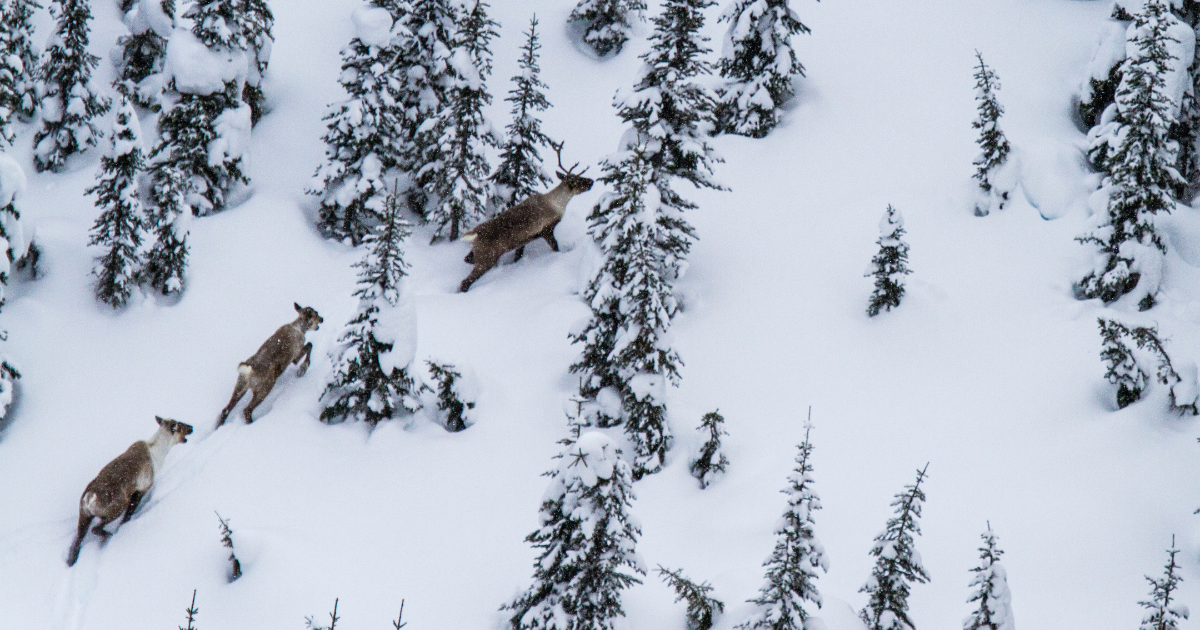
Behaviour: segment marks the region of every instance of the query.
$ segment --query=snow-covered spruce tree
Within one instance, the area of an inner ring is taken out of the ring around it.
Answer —
[[[121,58],[117,63],[117,75],[113,83],[116,90],[139,106],[157,112],[161,107],[159,99],[162,90],[161,75],[166,54],[167,41],[174,28],[174,0],[138,0],[125,15],[124,22],[130,33],[118,39],[117,44],[122,49]]]
[[[165,162],[156,166],[150,174],[150,206],[146,215],[146,232],[152,232],[155,240],[146,256],[146,261],[140,278],[155,290],[164,295],[180,293],[184,290],[188,251],[187,238],[190,228],[191,213],[186,200],[189,189],[189,175],[177,165],[171,162]]]
[[[30,119],[35,112],[37,102],[35,74],[37,67],[37,59],[31,47],[32,31],[31,17],[40,6],[35,0],[5,0],[0,6],[0,58],[0,140],[11,145],[13,138],[12,124],[18,119]]]
[[[402,243],[411,232],[410,226],[400,215],[398,193],[392,191],[387,197],[382,221],[364,242],[369,252],[356,266],[361,269],[355,294],[359,299],[358,312],[348,323],[339,341],[341,349],[334,359],[334,375],[321,396],[332,400],[321,412],[321,421],[362,420],[373,426],[402,412],[412,413],[419,408],[407,363],[400,366],[394,352],[397,332],[387,324],[390,313],[401,301],[401,283],[407,264],[403,259]]]
[[[713,591],[713,587],[707,582],[697,584],[683,575],[682,570],[669,570],[660,565],[656,568],[659,574],[676,592],[676,602],[687,601],[687,630],[711,630],[716,616],[724,612],[724,603],[708,595]]]
[[[904,230],[902,214],[889,204],[885,213],[880,222],[880,236],[876,243],[880,246],[879,252],[873,257],[865,277],[875,276],[875,286],[866,313],[872,317],[878,315],[881,309],[889,310],[899,305],[905,291],[904,276],[911,273],[907,266],[909,245],[903,241]]]
[[[1003,553],[997,546],[997,537],[989,526],[988,530],[981,535],[985,545],[979,548],[981,558],[979,566],[972,569],[974,576],[969,585],[975,589],[967,603],[978,603],[976,608],[964,621],[964,630],[1015,630],[1011,606],[1011,595],[1008,588],[1006,573],[1000,559]]]
[[[49,42],[38,69],[39,92],[44,94],[40,103],[42,125],[34,137],[34,165],[39,172],[47,170],[57,172],[64,169],[68,158],[96,144],[99,133],[92,120],[106,113],[111,105],[110,100],[97,95],[90,82],[91,74],[100,59],[87,52],[90,12],[86,0],[59,0],[51,3],[51,11],[58,20],[56,30]]]
[[[471,225],[487,218],[488,178],[490,170],[486,151],[499,147],[500,141],[482,110],[493,101],[485,84],[492,71],[490,42],[497,34],[497,23],[487,16],[487,2],[476,0],[463,16],[450,57],[453,80],[446,93],[447,99],[435,118],[419,127],[418,134],[427,137],[417,141],[424,148],[414,180],[423,189],[428,201],[425,214],[426,221],[435,226],[434,240],[445,237],[452,242]]]
[[[234,553],[233,532],[228,521],[215,512],[220,524],[221,538],[222,545],[229,550],[229,556],[230,568],[227,574],[227,581],[231,583],[243,575],[240,562]]]
[[[252,127],[264,116],[264,95],[260,85],[268,68],[273,42],[272,30],[274,19],[266,0],[244,0],[244,12],[242,16],[242,22],[245,33],[248,50],[251,55],[246,81],[243,87],[242,100],[250,107]]]
[[[542,132],[539,114],[551,106],[543,91],[548,88],[539,78],[538,52],[541,47],[536,30],[538,23],[536,15],[531,18],[530,25],[519,62],[520,73],[512,77],[513,87],[505,100],[512,103],[512,120],[506,128],[506,135],[501,148],[501,162],[490,178],[493,186],[491,206],[494,212],[499,212],[541,191],[553,182],[542,166],[539,148],[549,146],[551,140]]]
[[[1106,377],[1109,382],[1118,386],[1117,397],[1118,408],[1123,408],[1139,400],[1149,381],[1149,376],[1138,363],[1131,349],[1123,341],[1123,337],[1130,337],[1130,330],[1124,325],[1116,321],[1097,318],[1102,340],[1101,358],[1107,363]]]
[[[1173,535],[1171,548],[1167,550],[1170,559],[1164,568],[1163,578],[1157,579],[1145,576],[1152,586],[1149,600],[1138,602],[1147,611],[1139,630],[1178,630],[1180,621],[1189,618],[1189,611],[1187,606],[1172,599],[1178,597],[1177,591],[1183,579],[1178,573],[1179,566],[1176,562],[1176,556],[1179,551],[1175,546]]]
[[[1001,210],[1008,201],[1009,190],[998,188],[996,180],[997,172],[1006,162],[1011,147],[999,126],[999,119],[1004,110],[998,102],[996,93],[1001,87],[994,71],[984,62],[981,54],[977,49],[976,54],[978,62],[974,76],[976,80],[976,98],[979,116],[971,125],[981,133],[977,141],[982,153],[973,163],[977,170],[973,177],[979,182],[980,190],[988,197],[986,201],[976,205],[975,212],[976,216],[986,216],[992,209]]]
[[[24,172],[17,162],[4,153],[0,153],[0,238],[0,246],[3,250],[0,260],[0,308],[3,307],[7,283],[12,266],[36,252],[32,239],[34,232],[30,213],[23,203],[27,182]],[[14,365],[0,351],[0,420],[5,418],[15,395],[15,382],[21,375]],[[7,341],[7,333],[0,333],[0,341]]]
[[[926,476],[927,467],[918,471],[916,482],[897,495],[891,505],[895,508],[895,516],[887,521],[885,531],[877,536],[870,554],[877,559],[871,576],[859,592],[868,593],[869,603],[859,614],[869,630],[913,630],[913,625],[908,617],[908,597],[912,583],[924,583],[930,580],[915,549],[914,536],[921,534],[918,522],[926,496],[919,486]]]
[[[472,396],[463,391],[463,375],[451,364],[444,364],[431,361],[426,361],[431,378],[436,384],[434,388],[438,399],[437,409],[444,415],[446,428],[452,432],[462,431],[473,423],[472,414],[475,404]]]
[[[1179,144],[1169,138],[1170,126],[1178,107],[1169,94],[1165,77],[1173,57],[1167,46],[1170,27],[1178,22],[1162,0],[1147,0],[1144,11],[1136,15],[1129,43],[1130,57],[1125,61],[1121,82],[1116,95],[1116,120],[1119,125],[1104,161],[1108,175],[1103,184],[1108,193],[1107,214],[1091,232],[1075,239],[1080,242],[1094,244],[1099,249],[1092,270],[1079,281],[1076,290],[1081,299],[1099,298],[1108,304],[1136,290],[1134,298],[1142,310],[1153,307],[1161,278],[1162,259],[1167,249],[1155,226],[1155,214],[1170,211],[1176,206],[1172,194],[1179,194],[1186,183],[1176,167],[1179,157]]]
[[[1156,380],[1169,388],[1169,396],[1172,409],[1197,415],[1200,386],[1197,382],[1195,363],[1191,362],[1181,366],[1183,374],[1178,371],[1169,355],[1156,327],[1130,327],[1113,320],[1098,318],[1102,341],[1101,357],[1107,364],[1106,379],[1118,386],[1117,399],[1118,407],[1123,408],[1139,400],[1149,381],[1148,361],[1153,360],[1158,363],[1154,369]],[[1122,339],[1129,338],[1138,349],[1151,355],[1139,357]]]
[[[595,400],[603,388],[613,388],[621,400],[625,431],[634,447],[632,462],[634,480],[661,469],[672,439],[666,420],[665,389],[667,382],[676,383],[681,360],[670,346],[670,321],[678,307],[670,286],[674,270],[668,263],[668,247],[680,237],[664,216],[659,190],[651,183],[652,170],[645,147],[638,145],[603,164],[602,181],[610,187],[589,216],[589,231],[605,253],[605,262],[583,294],[593,313],[585,329],[572,336],[572,342],[583,344],[581,359],[571,367],[571,372],[580,374],[580,394],[584,400]],[[621,419],[601,417],[599,424],[610,425]]]
[[[690,467],[691,474],[698,479],[702,489],[710,485],[715,477],[724,472],[729,462],[721,447],[721,435],[729,435],[722,427],[725,419],[717,411],[707,413],[703,416],[701,426],[697,429],[702,432],[707,432],[708,437],[696,458],[691,462]]]
[[[547,475],[552,479],[540,507],[541,526],[526,537],[526,541],[540,551],[534,566],[533,582],[526,592],[500,609],[511,611],[510,626],[513,630],[611,630],[615,618],[624,615],[620,599],[621,591],[641,581],[636,575],[646,575],[644,565],[635,548],[641,530],[628,511],[634,497],[629,466],[614,443],[600,432],[590,432],[563,441],[564,449],[556,458],[559,464]]]
[[[112,127],[112,147],[110,153],[101,158],[101,171],[96,185],[85,192],[96,195],[96,205],[103,209],[92,228],[89,245],[104,248],[104,253],[97,259],[93,274],[97,279],[94,289],[97,298],[115,308],[123,307],[137,285],[142,266],[141,247],[145,234],[145,218],[138,192],[138,176],[144,166],[138,119],[133,106],[123,95]]]
[[[813,449],[810,439],[811,425],[807,425],[804,441],[799,445],[795,468],[789,476],[789,487],[781,492],[788,495],[788,506],[776,531],[776,545],[771,555],[765,562],[765,581],[757,597],[749,601],[757,605],[751,618],[735,628],[747,630],[803,630],[809,614],[802,605],[806,601],[822,606],[822,598],[814,583],[818,568],[828,572],[828,563],[823,547],[814,533],[814,512],[821,508],[819,497],[813,489],[811,454]]]
[[[717,109],[718,131],[760,138],[765,136],[779,123],[781,107],[794,95],[793,85],[796,78],[804,76],[804,68],[797,58],[791,41],[794,34],[811,32],[789,7],[789,0],[733,0],[720,19],[731,24],[726,35],[724,53],[717,66],[726,83],[721,92]]]
[[[583,40],[601,57],[618,54],[631,36],[635,24],[640,23],[643,19],[643,14],[647,7],[644,0],[581,0],[569,15],[568,22],[579,22],[584,27]]]
[[[399,146],[407,128],[403,121],[403,111],[397,104],[402,99],[398,84],[405,74],[376,74],[375,67],[389,67],[389,60],[403,51],[391,45],[393,23],[408,9],[401,3],[378,0],[374,5],[355,14],[356,35],[342,52],[340,83],[350,98],[332,106],[326,116],[327,130],[323,138],[326,144],[326,162],[317,169],[315,177],[321,182],[307,192],[320,197],[318,227],[327,237],[359,244],[378,221],[387,193],[384,175],[400,163]]]

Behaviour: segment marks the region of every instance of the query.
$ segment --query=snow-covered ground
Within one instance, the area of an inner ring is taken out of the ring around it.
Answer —
[[[967,586],[987,522],[999,534],[1019,629],[1135,628],[1149,588],[1142,574],[1159,575],[1173,533],[1183,551],[1183,602],[1200,602],[1199,423],[1168,413],[1164,389],[1119,412],[1103,375],[1095,318],[1110,308],[1073,299],[1070,286],[1088,264],[1088,251],[1071,240],[1087,228],[1087,197],[1098,182],[1084,164],[1070,106],[1110,8],[1107,0],[792,1],[813,34],[796,39],[808,75],[785,124],[763,140],[721,136],[719,177],[732,191],[694,193],[698,234],[673,331],[685,368],[669,402],[676,441],[667,469],[636,484],[642,558],[711,582],[728,608],[716,627],[726,630],[745,619],[759,587],[807,408],[813,406],[816,487],[825,508],[815,518],[832,567],[817,583],[827,602],[818,614],[830,630],[857,630],[872,541],[891,513],[890,500],[929,461],[928,500],[917,545],[933,581],[913,588],[911,616],[918,628],[956,628],[969,611]],[[354,310],[354,250],[316,235],[304,189],[321,159],[324,106],[342,97],[336,79],[358,0],[274,3],[276,41],[265,88],[271,110],[255,130],[250,152],[252,191],[243,204],[192,223],[189,287],[177,304],[145,299],[116,314],[90,294],[88,231],[98,212],[82,191],[94,183],[97,149],[64,174],[31,175],[28,205],[36,208],[45,277],[11,286],[0,323],[10,333],[6,350],[22,371],[19,402],[0,436],[0,626],[24,629],[170,628],[179,625],[195,588],[202,629],[301,628],[307,615],[325,618],[336,596],[343,629],[387,627],[404,598],[408,628],[501,628],[498,608],[528,586],[534,552],[527,544],[558,441],[568,433],[563,407],[577,386],[566,368],[578,357],[566,336],[589,313],[578,295],[597,261],[583,218],[602,192],[598,186],[572,203],[557,233],[563,254],[535,242],[519,264],[502,264],[460,296],[465,243],[430,245],[420,229],[407,247],[419,322],[417,357],[468,365],[480,381],[476,425],[455,435],[424,418],[382,424],[371,434],[363,424],[323,425],[316,420],[334,341]],[[503,126],[522,33],[535,10],[543,27],[542,68],[552,104],[544,130],[565,142],[564,159],[593,165],[616,148],[621,129],[610,98],[634,80],[649,26],[616,59],[596,61],[570,38],[570,0],[497,0],[493,120]],[[107,461],[154,431],[154,414],[196,425],[188,443],[174,448],[142,509],[103,548],[90,536],[76,567],[65,566],[82,489]],[[324,315],[307,376],[286,372],[249,427],[238,420],[212,431],[242,361],[293,314],[294,300]],[[1021,163],[1022,186],[1010,208],[983,218],[973,216],[973,68],[977,48],[1000,75],[1004,127]],[[1186,208],[1170,219],[1164,299],[1149,315],[1123,314],[1130,321],[1159,323],[1175,356],[1200,360],[1200,214]],[[872,281],[863,277],[887,203],[904,212],[913,271],[903,305],[872,320],[864,312]],[[730,472],[705,491],[687,473],[701,415],[718,407],[727,420]],[[683,607],[654,575],[626,593],[624,628],[683,629]],[[105,57],[121,31],[114,1],[93,2],[92,50]],[[214,510],[230,521],[245,576],[229,584]],[[707,30],[719,45],[718,7],[711,8]],[[28,166],[29,128],[13,153]],[[97,85],[107,85],[112,69],[102,63]]]

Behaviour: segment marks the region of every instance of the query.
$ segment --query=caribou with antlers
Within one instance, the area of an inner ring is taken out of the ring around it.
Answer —
[[[554,229],[563,217],[567,203],[575,196],[591,189],[594,180],[582,176],[587,169],[577,174],[573,170],[579,166],[578,162],[570,168],[563,167],[561,156],[563,145],[561,141],[557,145],[551,143],[558,157],[558,169],[559,185],[547,192],[531,196],[464,234],[462,239],[472,244],[472,250],[463,261],[474,265],[473,269],[460,285],[460,292],[466,292],[477,279],[496,265],[502,255],[511,250],[516,250],[514,262],[522,257],[524,246],[537,238],[544,238],[552,250],[558,252],[559,248],[554,236]]]

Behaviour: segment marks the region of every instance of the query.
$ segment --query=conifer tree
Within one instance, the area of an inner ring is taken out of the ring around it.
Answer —
[[[1000,563],[1000,558],[1004,552],[997,547],[997,537],[989,526],[988,530],[981,535],[985,545],[979,548],[981,558],[979,566],[971,570],[975,574],[969,586],[976,587],[967,603],[978,602],[976,609],[964,620],[964,630],[1015,630],[1011,606],[1011,595],[1008,588],[1005,569]]]
[[[34,115],[37,102],[36,83],[33,77],[37,67],[37,59],[31,48],[32,30],[31,18],[40,5],[34,0],[6,0],[0,4],[0,50],[0,140],[11,145],[14,133],[12,125],[17,119],[29,119]]]
[[[23,170],[17,162],[0,151],[0,238],[0,290],[0,309],[4,304],[7,284],[12,266],[36,255],[37,249],[30,239],[33,233],[30,209],[25,207],[23,202],[27,185],[27,181]],[[21,375],[15,366],[0,352],[0,421],[6,416],[15,396],[15,382]],[[0,341],[7,341],[7,334],[0,331]]]
[[[341,348],[334,360],[334,375],[321,397],[332,399],[321,413],[321,421],[361,420],[373,426],[402,412],[413,413],[420,407],[413,395],[414,385],[406,365],[396,365],[397,357],[391,356],[395,343],[395,332],[386,324],[389,311],[397,306],[401,298],[402,279],[406,274],[407,263],[403,259],[402,243],[411,232],[410,226],[400,215],[398,194],[393,191],[387,197],[382,221],[364,242],[368,249],[367,255],[356,265],[360,270],[356,295],[359,299],[358,312],[348,323],[339,341]]]
[[[241,154],[234,157],[226,153],[214,159],[213,145],[219,139],[218,126],[241,113],[235,82],[228,82],[223,91],[207,94],[182,93],[176,104],[161,115],[158,125],[160,133],[159,142],[151,153],[153,172],[169,166],[184,173],[187,187],[185,205],[194,215],[203,216],[219,212],[225,208],[227,191],[235,184],[250,182],[242,170],[243,164]],[[244,110],[246,121],[248,125],[248,110]]]
[[[145,80],[162,72],[166,54],[166,45],[174,24],[174,0],[137,0],[125,16],[125,24],[131,33],[118,39],[117,44],[122,49],[121,58],[117,64],[117,74],[114,84],[115,90],[139,106],[154,111],[160,110],[159,96],[162,86]]]
[[[619,54],[624,45],[632,34],[634,25],[642,21],[644,12],[647,8],[644,0],[581,0],[569,15],[568,22],[579,22],[584,28],[583,40],[601,57]]]
[[[436,384],[435,390],[438,398],[437,409],[445,415],[445,424],[447,429],[452,432],[462,431],[473,423],[472,414],[475,404],[471,396],[467,395],[462,391],[463,385],[463,375],[460,371],[456,370],[454,365],[437,363],[433,361],[426,361],[432,379]]]
[[[724,472],[729,462],[727,458],[721,449],[721,435],[729,435],[722,427],[725,419],[717,411],[704,414],[699,431],[708,433],[708,437],[696,459],[692,461],[690,466],[691,474],[699,480],[702,489],[712,483],[713,478]]]
[[[978,119],[972,122],[972,127],[981,131],[977,141],[981,150],[981,154],[974,163],[977,168],[974,178],[979,182],[980,190],[989,197],[985,207],[977,204],[975,212],[977,216],[983,216],[989,213],[992,208],[1002,209],[1008,200],[1009,191],[996,188],[996,172],[1006,161],[1010,150],[1010,146],[998,124],[1003,111],[997,99],[996,93],[1001,87],[994,71],[982,60],[981,54],[977,49],[976,54],[979,64],[976,68],[976,97],[979,115]]]
[[[908,616],[908,598],[912,583],[925,583],[930,579],[915,550],[914,536],[920,534],[919,520],[925,496],[919,485],[926,477],[927,466],[918,472],[916,482],[897,495],[891,505],[896,509],[894,517],[888,520],[885,531],[877,536],[871,554],[877,561],[868,582],[858,591],[868,593],[869,603],[859,614],[869,630],[913,630],[913,625]]]
[[[1136,290],[1135,300],[1144,311],[1154,305],[1166,246],[1155,226],[1155,214],[1172,211],[1176,203],[1171,194],[1178,194],[1186,183],[1176,167],[1179,157],[1179,144],[1169,138],[1176,105],[1167,91],[1165,75],[1174,56],[1168,49],[1169,29],[1177,20],[1161,0],[1147,0],[1143,10],[1136,15],[1128,45],[1131,54],[1124,64],[1121,82],[1116,93],[1117,118],[1121,128],[1114,135],[1114,143],[1104,160],[1107,173],[1104,186],[1108,193],[1108,213],[1093,231],[1076,239],[1080,242],[1094,244],[1099,249],[1094,267],[1077,285],[1077,292],[1081,298],[1099,298],[1108,304]]]
[[[828,563],[823,546],[814,534],[814,512],[821,508],[819,497],[813,489],[811,454],[813,449],[810,439],[811,424],[806,424],[805,440],[799,446],[795,468],[789,477],[789,487],[782,491],[789,496],[788,507],[776,532],[776,545],[771,555],[763,565],[767,568],[764,582],[758,597],[749,601],[757,605],[756,611],[750,619],[735,627],[746,630],[804,630],[809,615],[802,603],[806,601],[822,606],[822,598],[814,583],[818,569],[828,572]]]
[[[58,20],[56,30],[48,45],[38,70],[39,89],[44,95],[40,104],[42,126],[34,136],[34,165],[39,172],[47,170],[57,172],[64,169],[68,158],[96,144],[99,133],[92,120],[106,113],[111,104],[109,99],[98,96],[91,85],[91,74],[98,64],[99,58],[87,52],[89,30],[90,10],[85,0],[57,0],[51,4],[51,11]]]
[[[586,288],[584,296],[593,313],[585,329],[572,337],[572,342],[583,344],[582,357],[570,370],[580,375],[580,392],[583,399],[594,400],[602,388],[614,387],[621,399],[626,432],[634,446],[632,463],[634,479],[661,469],[672,438],[666,422],[665,385],[678,381],[679,356],[669,345],[670,321],[678,307],[670,285],[672,269],[668,264],[665,244],[676,235],[662,214],[659,192],[651,182],[651,166],[644,147],[638,146],[624,153],[618,161],[604,163],[602,181],[614,189],[603,196],[589,217],[591,234],[606,254],[605,263]],[[615,419],[601,418],[601,424],[611,425]]]
[[[624,616],[620,598],[622,590],[642,581],[635,575],[645,575],[644,564],[634,548],[641,531],[628,512],[634,498],[629,466],[610,439],[598,432],[590,432],[564,441],[564,450],[554,458],[559,462],[549,474],[551,481],[540,508],[541,526],[526,537],[526,541],[540,551],[534,566],[533,582],[526,592],[500,609],[512,612],[509,625],[514,630],[612,630],[616,616]]]
[[[789,7],[789,0],[733,0],[720,19],[730,25],[726,35],[725,53],[718,62],[719,75],[727,81],[721,92],[716,115],[720,131],[758,138],[764,137],[777,125],[781,116],[781,107],[794,96],[793,82],[804,75],[804,67],[798,60],[792,45],[792,37],[798,33],[805,34],[811,32]]]
[[[415,178],[429,200],[424,218],[436,227],[434,239],[444,236],[453,242],[468,226],[486,219],[488,164],[486,150],[499,147],[499,141],[482,110],[493,101],[485,84],[492,70],[490,42],[497,34],[497,23],[487,16],[488,5],[481,0],[477,0],[464,16],[451,53],[453,74],[446,92],[446,101],[431,125],[427,122],[418,129],[418,142],[424,149]]]
[[[536,29],[538,24],[536,15],[531,18],[530,25],[519,62],[520,73],[512,77],[513,87],[505,101],[512,103],[512,120],[506,128],[506,135],[501,148],[501,162],[491,177],[493,188],[492,206],[495,212],[499,212],[539,192],[553,182],[542,165],[539,148],[549,146],[551,141],[541,129],[539,114],[549,108],[550,104],[543,92],[547,87],[540,79],[540,68],[538,64],[538,52],[541,47]]]
[[[902,214],[889,204],[885,213],[880,222],[880,236],[877,243],[881,248],[871,261],[873,266],[865,275],[875,277],[875,286],[867,311],[869,316],[874,317],[883,309],[889,310],[899,305],[905,291],[903,276],[911,273],[907,266],[909,245],[903,241],[904,230]]]
[[[106,252],[96,260],[97,264],[92,274],[97,278],[95,293],[97,298],[115,308],[124,306],[136,286],[142,265],[140,248],[145,234],[145,218],[138,192],[138,176],[144,166],[138,119],[131,102],[122,95],[112,130],[112,147],[109,154],[101,158],[101,171],[96,185],[85,192],[96,195],[96,205],[103,210],[93,226],[89,245],[102,247]]]
[[[242,23],[245,31],[248,50],[252,57],[246,82],[243,88],[242,99],[251,109],[251,124],[255,126],[264,114],[264,95],[260,85],[268,67],[273,41],[272,31],[274,18],[266,0],[244,0]]]
[[[669,570],[660,565],[657,569],[659,574],[676,592],[676,602],[687,601],[687,630],[711,630],[716,616],[724,612],[724,603],[708,595],[713,591],[713,587],[707,582],[697,584],[682,574],[682,570]]]
[[[1118,408],[1123,408],[1139,400],[1149,381],[1149,376],[1138,363],[1131,349],[1121,339],[1130,335],[1129,329],[1119,322],[1098,318],[1098,322],[1102,339],[1101,358],[1108,364],[1105,376],[1110,383],[1118,386],[1117,399]]]
[[[187,238],[190,228],[191,213],[186,198],[189,191],[189,176],[177,164],[167,161],[156,166],[150,173],[150,208],[147,214],[146,229],[154,234],[155,241],[147,254],[142,279],[155,290],[164,295],[180,293],[184,290],[188,251]]]
[[[1178,599],[1177,591],[1183,579],[1177,572],[1179,568],[1175,557],[1179,551],[1175,546],[1174,535],[1171,548],[1167,550],[1170,559],[1164,568],[1164,576],[1158,580],[1145,575],[1152,588],[1149,600],[1138,602],[1147,611],[1139,630],[1178,630],[1180,621],[1189,618],[1189,612],[1187,606],[1177,601],[1173,602],[1173,598]]]
[[[392,43],[390,36],[373,39],[369,34],[363,34],[370,42],[356,36],[343,50],[340,83],[350,98],[331,107],[324,120],[328,121],[324,140],[326,144],[326,162],[316,170],[320,184],[307,192],[320,197],[318,228],[328,237],[358,245],[379,220],[387,194],[386,173],[400,164],[399,147],[408,127],[399,104],[402,98],[399,82],[406,74],[379,74],[373,69],[388,66],[388,61],[404,51]],[[374,6],[387,11],[394,22],[407,13],[407,4],[377,0]]]

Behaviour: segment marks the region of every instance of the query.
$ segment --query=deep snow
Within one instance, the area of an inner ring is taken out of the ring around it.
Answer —
[[[693,193],[701,208],[690,216],[700,237],[679,290],[686,308],[675,321],[676,347],[685,362],[681,387],[667,393],[676,443],[665,470],[636,484],[641,556],[712,584],[727,607],[717,626],[727,630],[748,616],[786,499],[781,493],[812,404],[815,488],[824,504],[815,521],[832,566],[817,582],[827,604],[818,614],[830,630],[855,630],[873,537],[890,515],[889,501],[929,461],[928,499],[917,544],[933,582],[913,588],[912,616],[918,628],[954,628],[968,614],[968,586],[987,521],[999,536],[1019,629],[1133,628],[1173,533],[1184,551],[1182,602],[1200,602],[1197,420],[1168,414],[1164,388],[1120,412],[1103,375],[1095,317],[1112,309],[1072,298],[1070,284],[1088,264],[1089,251],[1071,240],[1087,225],[1087,198],[1098,182],[1082,162],[1084,135],[1071,122],[1071,102],[1099,40],[1110,4],[1105,0],[865,0],[792,3],[813,34],[795,42],[808,73],[786,123],[762,141],[722,136],[717,177],[733,191]],[[116,314],[91,298],[87,236],[98,211],[81,192],[93,183],[100,150],[90,151],[63,175],[31,175],[28,127],[13,152],[27,168],[46,277],[10,286],[0,325],[10,332],[6,350],[22,370],[21,397],[0,436],[0,622],[15,629],[171,628],[179,625],[195,588],[201,629],[301,628],[307,614],[322,620],[337,596],[344,629],[387,627],[404,598],[408,628],[500,628],[499,607],[528,586],[534,552],[522,539],[533,529],[575,382],[566,369],[578,356],[566,336],[589,313],[578,295],[598,261],[584,222],[600,186],[572,202],[557,232],[561,255],[536,242],[519,264],[501,264],[459,296],[466,244],[428,246],[429,232],[418,229],[407,246],[419,324],[416,356],[469,366],[479,380],[475,426],[455,435],[426,420],[327,426],[316,421],[334,343],[355,308],[353,264],[362,252],[321,239],[310,225],[313,199],[302,194],[323,155],[321,115],[338,94],[339,51],[351,38],[356,0],[274,3],[276,41],[264,86],[271,111],[255,129],[248,155],[252,185],[243,204],[192,223],[188,290],[176,304],[146,299]],[[616,59],[598,61],[570,38],[568,0],[497,1],[493,120],[504,125],[506,93],[531,12],[542,22],[542,78],[550,86],[545,131],[566,143],[563,159],[593,165],[616,148],[622,129],[610,99],[635,79],[648,27]],[[151,497],[103,548],[90,536],[74,569],[64,566],[81,490],[106,462],[153,431],[155,414],[196,425],[189,442],[172,450]],[[234,420],[214,434],[212,427],[234,384],[236,365],[293,314],[293,300],[322,312],[309,374],[285,373],[249,427]],[[977,48],[1000,76],[1004,128],[1020,161],[1021,186],[1007,210],[973,217],[973,67]],[[1200,214],[1185,208],[1170,219],[1163,303],[1148,314],[1120,313],[1128,322],[1159,324],[1175,357],[1200,359]],[[912,273],[902,306],[871,320],[864,313],[872,282],[861,273],[874,252],[877,222],[888,202],[905,214]],[[626,593],[624,628],[682,629],[684,607],[651,575]],[[695,430],[703,413],[719,407],[726,420],[729,472],[703,492],[686,468],[704,438]],[[105,57],[121,31],[115,2],[94,2],[92,51]],[[215,510],[230,521],[245,576],[228,585]],[[719,7],[710,8],[708,30],[720,47]],[[112,69],[102,63],[96,85],[107,85]],[[43,10],[38,36],[51,32]]]

